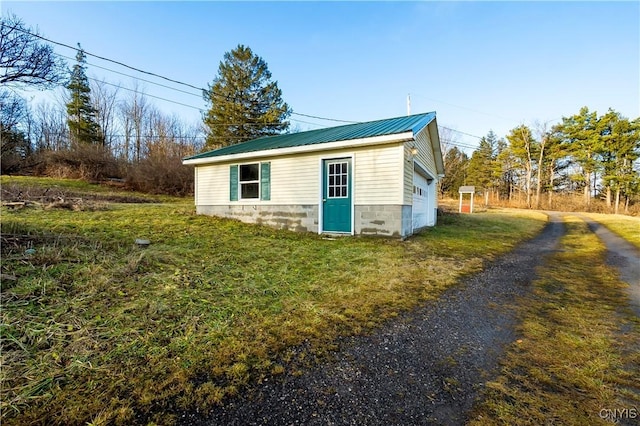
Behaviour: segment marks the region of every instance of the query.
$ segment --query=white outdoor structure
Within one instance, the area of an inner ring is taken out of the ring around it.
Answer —
[[[375,235],[407,237],[423,227],[436,225],[437,198],[436,185],[444,170],[435,112],[262,138],[185,158],[184,164],[195,166],[195,205],[198,213],[238,219],[247,222],[258,223],[291,230],[354,235]]]
[[[475,187],[473,186],[461,186],[459,189],[460,198],[459,201],[459,213],[463,212],[463,194],[471,194],[469,208],[469,213],[473,213],[474,197],[475,191]]]

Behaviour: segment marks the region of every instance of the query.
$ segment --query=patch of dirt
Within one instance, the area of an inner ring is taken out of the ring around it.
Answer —
[[[294,425],[413,425],[428,424],[451,425],[463,424],[484,383],[496,375],[500,357],[506,345],[516,340],[516,300],[531,290],[531,284],[536,278],[535,268],[556,248],[565,228],[558,215],[550,213],[550,221],[539,236],[522,244],[510,253],[490,264],[481,272],[465,279],[456,287],[450,289],[439,299],[389,321],[369,335],[346,338],[338,342],[338,349],[330,359],[300,375],[286,375],[266,379],[262,383],[206,413],[192,412],[177,413],[179,425]]]

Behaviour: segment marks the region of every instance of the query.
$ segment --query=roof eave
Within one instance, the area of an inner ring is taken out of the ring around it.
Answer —
[[[444,161],[443,161],[441,144],[440,142],[438,129],[437,122],[434,117],[432,121],[430,121],[428,129],[430,135],[431,143],[434,155],[436,170],[439,176],[440,177],[444,176],[445,171],[444,168]]]
[[[414,135],[413,130],[401,133],[357,139],[320,143],[283,148],[256,151],[202,158],[188,159],[183,160],[183,165],[198,165],[220,163],[259,158],[273,157],[303,153],[351,148],[399,142],[405,142],[413,139]]]

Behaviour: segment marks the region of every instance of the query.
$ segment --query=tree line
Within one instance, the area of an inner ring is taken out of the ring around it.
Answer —
[[[183,194],[193,191],[193,169],[182,165],[182,158],[201,151],[289,131],[291,110],[263,59],[241,44],[225,54],[213,82],[201,92],[207,108],[199,123],[185,123],[179,116],[163,114],[136,83],[131,88],[88,78],[85,50],[78,44],[75,64],[70,70],[34,30],[28,29],[17,16],[1,17],[0,34],[0,131],[2,173],[26,173],[97,180],[108,178],[124,179],[131,188],[148,192]],[[441,194],[456,197],[459,186],[474,185],[483,196],[485,204],[507,202],[531,208],[555,208],[562,197],[581,193],[581,208],[593,209],[593,197],[602,200],[608,211],[628,210],[631,204],[640,204],[639,158],[640,154],[640,118],[629,119],[611,109],[601,116],[585,107],[576,114],[549,128],[544,124],[516,126],[504,139],[490,131],[470,157],[455,146],[447,146],[447,128],[440,128],[444,149],[445,176],[440,183]],[[19,95],[16,88],[25,87],[47,90],[63,88],[57,102],[44,102],[34,105]]]
[[[485,204],[509,202],[531,208],[555,208],[568,206],[559,206],[558,197],[565,201],[567,196],[580,197],[579,209],[596,210],[601,203],[606,211],[618,213],[623,209],[628,212],[631,204],[640,204],[640,118],[630,119],[611,109],[602,115],[583,106],[577,114],[562,118],[561,122],[549,128],[545,123],[533,126],[519,125],[511,130],[504,140],[491,131],[481,139],[479,145],[470,158],[455,146],[444,153],[446,175],[441,184],[441,194],[457,197],[458,186],[473,185],[483,195]]]
[[[24,173],[95,180],[111,179],[124,181],[133,189],[151,192],[183,195],[193,190],[193,169],[182,165],[182,158],[206,149],[210,149],[288,130],[291,110],[283,100],[281,91],[271,77],[266,62],[242,44],[225,55],[212,84],[201,92],[208,109],[199,123],[187,123],[178,116],[165,114],[154,105],[136,81],[129,87],[88,78],[86,54],[79,43],[74,65],[69,69],[35,31],[28,29],[17,16],[2,17],[0,37],[0,114],[1,170],[3,174]],[[25,88],[48,90],[59,89],[56,101],[28,102],[16,89]]]

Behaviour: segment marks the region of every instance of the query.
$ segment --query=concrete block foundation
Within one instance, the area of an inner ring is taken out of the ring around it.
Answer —
[[[196,206],[196,212],[200,214],[235,219],[248,223],[262,224],[276,228],[300,232],[312,232],[317,233],[319,229],[319,210],[317,205],[277,205],[260,204],[256,205],[240,205]],[[408,205],[355,205],[353,218],[354,234],[359,235],[370,235],[401,238],[405,238],[412,234],[412,207]]]

